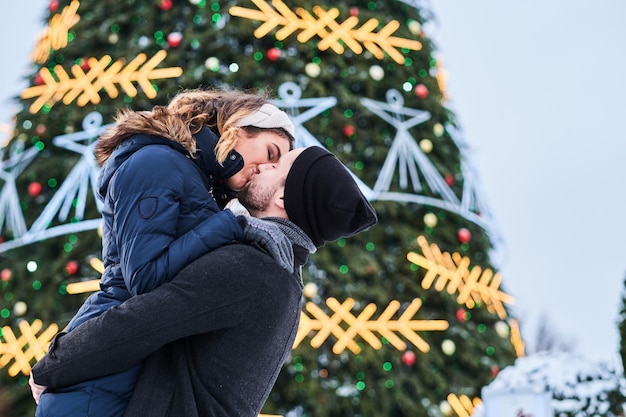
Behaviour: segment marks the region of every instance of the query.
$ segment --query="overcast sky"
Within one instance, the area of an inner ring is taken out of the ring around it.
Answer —
[[[471,151],[469,157],[478,172],[482,189],[505,245],[499,266],[505,290],[517,298],[512,312],[521,320],[524,339],[532,348],[538,322],[545,318],[562,341],[589,359],[607,361],[619,366],[619,340],[617,328],[623,280],[626,272],[626,218],[624,184],[626,177],[626,135],[622,120],[626,120],[626,49],[625,1],[621,0],[597,0],[592,3],[567,0],[527,0],[514,2],[498,0],[430,0],[437,22],[427,27],[438,48],[437,56],[447,71],[448,106],[456,113]],[[25,85],[21,78],[27,69],[36,34],[41,28],[40,17],[50,1],[45,0],[11,1],[0,15],[1,63],[0,68],[0,123],[10,123],[13,110],[7,99],[18,94]],[[7,136],[0,132],[0,145]]]
[[[439,54],[448,73],[449,104],[460,119],[466,140],[472,148],[472,160],[480,173],[483,189],[507,248],[501,270],[504,286],[518,299],[514,311],[523,321],[524,338],[531,343],[536,331],[537,322],[545,316],[562,340],[587,357],[617,364],[619,345],[617,326],[626,266],[626,215],[625,211],[626,133],[620,121],[626,119],[626,56],[624,44],[626,40],[626,2],[619,0],[599,0],[592,2],[549,0],[502,1],[498,0],[431,0],[439,23],[430,31],[439,46]]]

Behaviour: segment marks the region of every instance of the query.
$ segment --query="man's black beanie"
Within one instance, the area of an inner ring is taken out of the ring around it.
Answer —
[[[318,146],[312,146],[302,151],[295,160],[286,178],[284,199],[285,209],[290,220],[301,228],[311,239],[316,247],[321,247],[327,242],[331,242],[343,237],[347,237],[357,233],[375,224],[377,220],[375,211],[363,194],[349,172],[333,154]]]

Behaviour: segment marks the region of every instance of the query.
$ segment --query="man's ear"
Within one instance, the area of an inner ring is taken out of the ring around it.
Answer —
[[[285,210],[284,197],[284,193],[285,189],[284,186],[276,190],[275,194],[274,195],[274,204],[280,208],[280,209]]]

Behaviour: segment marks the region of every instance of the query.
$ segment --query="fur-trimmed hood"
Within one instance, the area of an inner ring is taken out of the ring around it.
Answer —
[[[228,178],[240,170],[243,166],[243,157],[234,150],[229,153],[229,157],[223,164],[219,164],[215,158],[214,151],[218,138],[206,125],[193,137],[195,154],[191,154],[188,148],[178,142],[157,134],[139,133],[132,133],[124,138],[109,156],[105,163],[102,167],[98,181],[98,193],[101,198],[105,196],[111,179],[122,164],[139,151],[147,146],[160,145],[165,145],[171,148],[175,152],[179,152],[187,157],[187,160],[199,170],[205,183],[206,189],[210,190],[219,184],[219,180]],[[146,167],[146,169],[157,169],[160,167]]]
[[[188,124],[178,117],[170,113],[165,107],[157,106],[151,111],[133,111],[126,109],[120,111],[117,116],[117,123],[101,135],[95,149],[95,153],[98,163],[104,164],[115,150],[126,140],[130,137],[137,134],[142,134],[161,137],[179,144],[186,150],[189,155],[193,157],[196,152],[196,142],[190,129]]]

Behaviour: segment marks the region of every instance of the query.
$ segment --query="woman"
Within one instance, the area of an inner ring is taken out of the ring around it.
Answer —
[[[179,93],[166,107],[158,106],[150,111],[119,111],[116,125],[103,134],[96,146],[96,157],[102,168],[98,182],[98,193],[103,205],[103,260],[105,269],[100,284],[101,290],[91,295],[68,325],[66,331],[71,331],[85,321],[137,294],[145,293],[168,281],[185,266],[205,253],[234,240],[252,241],[266,246],[271,239],[254,226],[255,219],[241,220],[228,209],[221,210],[229,197],[247,183],[262,163],[274,163],[293,146],[294,126],[285,113],[276,108],[263,96],[236,91],[192,90]],[[36,417],[66,416],[102,416],[115,415],[126,407],[139,370],[138,366],[128,371],[42,394]],[[211,194],[219,190],[219,203]]]

